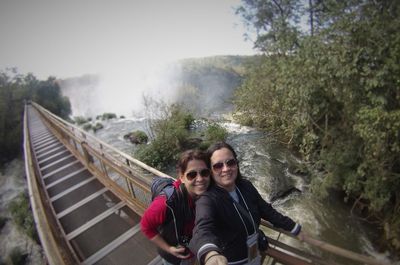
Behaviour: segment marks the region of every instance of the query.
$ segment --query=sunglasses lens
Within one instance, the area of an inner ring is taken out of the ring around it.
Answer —
[[[189,180],[193,180],[195,177],[196,179],[197,173],[196,171],[191,171],[187,173],[186,176],[188,179]]]
[[[224,164],[228,167],[232,168],[233,167],[237,166],[237,160],[233,158],[234,159],[230,159],[226,161],[224,162],[226,163],[220,162],[216,163],[212,166],[214,170],[221,170],[223,168]]]
[[[236,159],[231,159],[226,161],[226,165],[229,167],[233,167],[237,165],[237,163]]]
[[[200,175],[203,177],[207,177],[210,176],[210,170],[208,169],[204,169],[200,171]]]
[[[210,176],[210,170],[206,168],[207,169],[203,169],[198,172],[196,171],[191,171],[187,173],[186,172],[186,176],[188,180],[192,180],[196,178],[197,174],[200,174],[201,177],[206,177]]]
[[[214,170],[218,170],[222,169],[224,164],[221,162],[219,162],[217,163],[212,166]]]

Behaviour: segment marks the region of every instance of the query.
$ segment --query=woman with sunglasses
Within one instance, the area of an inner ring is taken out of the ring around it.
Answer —
[[[276,227],[289,231],[294,235],[299,235],[301,226],[288,217],[281,214],[265,201],[250,181],[243,179],[240,173],[236,153],[230,145],[222,141],[209,147],[208,154],[210,158],[213,184],[196,202],[196,221],[192,239],[190,243],[190,248],[196,255],[201,264],[211,265],[230,264],[240,265],[244,264],[261,265],[261,257],[257,246],[259,225],[262,218],[270,222]]]
[[[195,205],[194,201],[201,194],[207,190],[210,182],[209,160],[207,155],[203,152],[194,150],[188,150],[181,154],[180,158],[177,164],[177,170],[178,178],[173,183],[174,190],[171,196],[162,193],[154,199],[145,212],[141,220],[141,229],[145,236],[149,238],[152,242],[156,244],[158,251],[163,260],[164,265],[190,264],[194,259],[192,254],[187,247],[192,236],[195,214],[194,209]]]

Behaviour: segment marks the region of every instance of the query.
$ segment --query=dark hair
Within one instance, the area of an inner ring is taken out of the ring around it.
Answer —
[[[235,159],[238,160],[237,157],[237,155],[232,146],[226,143],[227,142],[220,141],[222,142],[217,142],[210,146],[207,150],[207,155],[210,162],[210,167],[211,165],[211,157],[215,151],[219,150],[223,148],[226,148],[231,151]],[[237,172],[237,177],[235,182],[237,182],[241,179],[243,178],[240,172],[239,163],[237,165],[238,174]]]
[[[188,163],[193,160],[199,160],[204,161],[207,167],[210,168],[210,160],[206,153],[202,151],[198,150],[190,149],[181,153],[180,157],[177,163],[176,168],[178,176],[182,173],[182,174],[186,171]]]

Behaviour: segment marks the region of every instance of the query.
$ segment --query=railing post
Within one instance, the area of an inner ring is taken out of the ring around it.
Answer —
[[[129,192],[133,198],[136,198],[136,195],[131,182],[126,178],[125,177],[127,187],[128,187]],[[127,158],[126,161],[127,164],[129,168],[130,166],[130,162]],[[132,174],[131,170],[128,170],[128,172],[131,176]]]
[[[93,156],[90,155],[85,146],[87,144],[84,140],[82,143],[81,141],[81,146],[83,151],[85,160],[88,166],[90,166],[88,165],[94,163],[94,161]]]
[[[104,164],[103,160],[100,159],[99,161],[100,161],[101,168],[103,172],[104,176],[108,177],[107,178],[107,179],[111,179],[110,178],[107,171],[106,166]]]
[[[72,140],[73,145],[75,150],[79,150],[78,149],[75,138],[75,132],[74,127],[71,127],[71,131],[74,136],[74,137],[71,138]]]

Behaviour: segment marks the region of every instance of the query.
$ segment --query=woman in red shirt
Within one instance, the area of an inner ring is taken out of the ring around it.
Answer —
[[[195,212],[195,207],[194,200],[208,188],[210,181],[209,159],[205,153],[195,150],[189,150],[182,153],[177,165],[177,170],[178,178],[174,181],[172,194],[162,193],[156,197],[145,212],[141,220],[141,230],[150,240],[156,244],[158,252],[163,259],[164,265],[177,265],[184,261],[188,261],[192,259],[193,255],[187,247],[188,243],[192,236],[192,231],[194,226]]]

